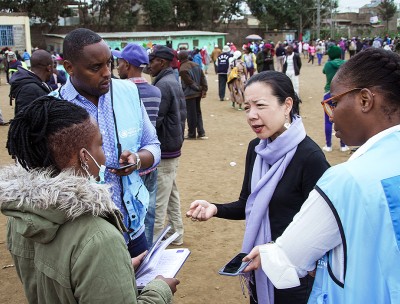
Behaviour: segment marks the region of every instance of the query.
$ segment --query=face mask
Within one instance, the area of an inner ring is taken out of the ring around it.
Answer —
[[[90,156],[96,165],[99,169],[99,171],[98,180],[91,175],[88,176],[90,176],[89,178],[91,182],[99,184],[104,184],[105,182],[105,175],[106,167],[103,165],[99,165],[98,163],[92,155],[85,149],[86,153]]]

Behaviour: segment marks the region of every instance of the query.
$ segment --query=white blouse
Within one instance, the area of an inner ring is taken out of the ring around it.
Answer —
[[[316,267],[316,261],[320,258],[328,251],[333,249],[332,256],[332,270],[334,275],[344,284],[344,256],[343,247],[338,225],[331,209],[325,200],[316,190],[312,190],[309,196],[298,213],[293,219],[292,223],[287,227],[282,236],[277,239],[275,243],[271,243],[260,246],[261,267],[276,288],[280,289],[293,287],[301,285],[298,278],[306,276],[308,271],[313,271]],[[348,161],[355,159],[363,154],[378,141],[385,136],[400,130],[400,125],[396,125],[377,134],[372,137],[365,143],[352,155]]]

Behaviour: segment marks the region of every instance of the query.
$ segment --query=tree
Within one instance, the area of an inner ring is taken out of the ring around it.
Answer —
[[[66,7],[69,1],[67,0],[0,0],[0,11],[11,12],[26,12],[29,17],[35,17],[39,18],[41,22],[48,22],[50,25],[55,26],[58,24],[58,18]]]
[[[143,9],[146,14],[146,22],[156,29],[167,28],[171,25],[171,21],[174,15],[173,7],[171,0],[142,0],[141,2]]]
[[[241,4],[245,1],[241,0],[189,0],[185,1],[177,0],[141,0],[141,2],[143,9],[147,16],[146,21],[155,28],[196,29],[206,30],[205,29],[213,30],[216,24],[226,20],[231,20],[235,16],[241,15]]]
[[[388,31],[389,23],[389,21],[393,18],[397,11],[397,7],[393,0],[384,0],[379,4],[378,9],[379,15],[381,16],[382,20],[386,22],[386,32]]]
[[[317,10],[317,0],[247,0],[247,3],[253,15],[259,19],[261,23],[273,29],[298,29],[298,34],[302,33],[304,28],[313,28],[315,24],[315,18]],[[321,16],[327,15],[331,7],[331,0],[320,0]]]

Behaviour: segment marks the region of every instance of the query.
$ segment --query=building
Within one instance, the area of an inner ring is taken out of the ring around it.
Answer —
[[[31,39],[29,18],[26,13],[0,13],[0,48],[8,47],[14,51],[18,50],[22,54],[25,49],[31,54]]]
[[[222,48],[225,42],[226,33],[201,31],[167,31],[165,32],[126,32],[104,33],[98,33],[110,47],[112,49],[118,48],[123,49],[127,44],[132,42],[141,45],[150,47],[152,44],[165,45],[169,42],[171,42],[174,49],[178,49],[183,46],[190,50],[196,47],[200,48],[207,46],[208,50],[212,50],[217,43]],[[62,47],[63,41],[66,35],[64,34],[45,34],[46,45],[48,50],[62,53]]]
[[[373,36],[381,34],[386,26],[386,22],[382,20],[381,16],[379,14],[379,6],[382,1],[380,0],[371,0],[371,2],[361,7],[358,13],[352,12],[344,12],[335,14],[334,18],[325,20],[322,22],[329,26],[333,24],[336,33],[340,36],[350,37],[357,36]],[[388,28],[388,32],[397,32],[398,14],[389,21]]]

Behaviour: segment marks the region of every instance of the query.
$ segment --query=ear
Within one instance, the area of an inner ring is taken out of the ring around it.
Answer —
[[[285,115],[289,115],[293,107],[293,99],[291,97],[287,97],[284,103],[286,108],[285,111]]]
[[[375,94],[370,91],[369,89],[365,88],[361,90],[359,95],[360,99],[359,103],[361,107],[361,111],[364,113],[370,112],[373,108],[375,103],[374,98]]]
[[[85,148],[81,148],[79,152],[79,159],[83,162],[87,162],[89,160],[87,156],[86,150]]]
[[[71,62],[67,60],[64,60],[63,64],[64,68],[70,76],[71,75],[73,74],[73,66]]]

